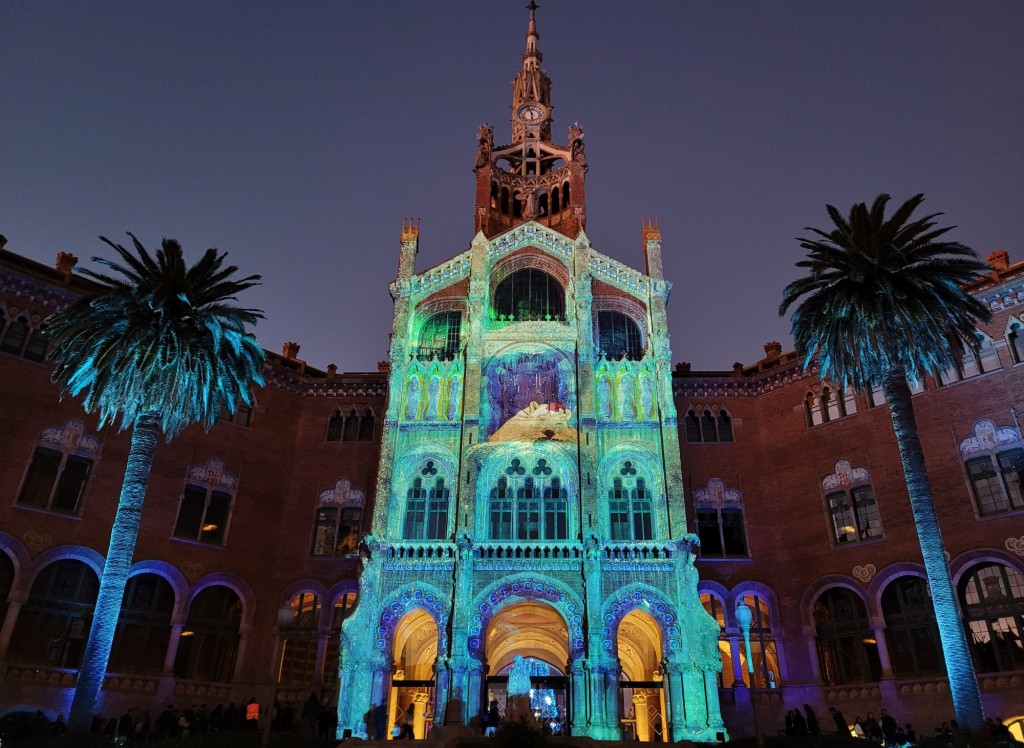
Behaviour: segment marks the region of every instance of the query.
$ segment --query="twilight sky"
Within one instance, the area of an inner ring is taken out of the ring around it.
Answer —
[[[5,4],[0,22],[0,228],[11,250],[50,264],[61,250],[87,258],[111,254],[96,235],[124,241],[129,230],[154,250],[163,236],[178,238],[193,262],[208,245],[224,249],[243,274],[262,273],[265,283],[241,299],[267,313],[255,332],[264,347],[278,352],[286,339],[301,343],[300,357],[319,369],[335,362],[341,371],[372,371],[386,357],[392,305],[386,286],[395,276],[402,216],[422,218],[418,272],[467,248],[472,239],[475,139],[480,122],[494,123],[496,144],[510,142],[511,79],[521,64],[527,18],[526,0],[423,2],[401,1],[34,2]],[[777,338],[789,349],[788,322],[776,316],[783,285],[796,276],[803,226],[827,226],[826,202],[842,209],[886,191],[898,202],[918,192],[957,229],[951,236],[980,252],[1008,249],[1014,262],[1024,258],[1024,5],[1014,0],[938,3],[907,0],[737,2],[542,0],[537,16],[545,69],[553,80],[554,140],[565,143],[568,125],[577,119],[587,131],[588,236],[597,250],[642,270],[641,216],[658,216],[664,237],[665,275],[674,285],[669,307],[674,358],[700,369],[725,369],[763,357],[762,343]]]

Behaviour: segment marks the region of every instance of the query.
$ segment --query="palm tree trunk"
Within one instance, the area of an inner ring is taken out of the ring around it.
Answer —
[[[68,720],[68,727],[73,730],[88,730],[98,701],[109,658],[137,538],[148,478],[152,465],[154,450],[160,433],[159,416],[154,413],[144,413],[134,422],[130,450],[116,514],[112,526],[109,546],[102,574],[91,626],[80,669]]]
[[[941,642],[956,718],[961,728],[974,732],[983,730],[984,722],[980,693],[967,643],[963,621],[948,567],[925,465],[905,371],[899,369],[888,372],[883,383],[905,475],[913,517],[917,531]]]

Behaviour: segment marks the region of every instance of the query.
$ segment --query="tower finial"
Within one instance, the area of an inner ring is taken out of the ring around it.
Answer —
[[[526,44],[526,49],[523,56],[524,62],[524,67],[535,67],[538,63],[542,61],[542,56],[537,47],[537,41],[539,37],[536,26],[535,12],[538,6],[535,0],[531,0],[527,8],[530,12]]]

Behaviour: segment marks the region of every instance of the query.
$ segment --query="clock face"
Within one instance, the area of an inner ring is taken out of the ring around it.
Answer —
[[[545,107],[539,104],[533,103],[528,103],[520,106],[517,111],[518,118],[525,123],[532,124],[539,122],[544,119],[546,112]]]

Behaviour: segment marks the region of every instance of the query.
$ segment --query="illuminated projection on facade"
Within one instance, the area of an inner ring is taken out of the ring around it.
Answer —
[[[405,720],[410,708],[417,738],[437,724],[466,724],[494,703],[505,711],[509,673],[517,656],[524,658],[533,689],[532,712],[551,730],[606,739],[713,741],[725,734],[718,704],[719,626],[699,602],[693,536],[686,533],[665,310],[670,285],[661,277],[661,237],[655,224],[645,225],[646,274],[597,253],[586,234],[584,131],[571,124],[568,145],[552,143],[550,82],[542,69],[532,6],[524,62],[513,83],[512,143],[495,147],[492,126],[481,126],[476,164],[476,234],[469,249],[436,267],[415,273],[419,226],[409,222],[403,229],[395,297],[389,393],[372,530],[366,542],[358,608],[344,624],[340,674],[339,729],[365,733],[364,716],[372,703],[388,709],[388,725]]]

